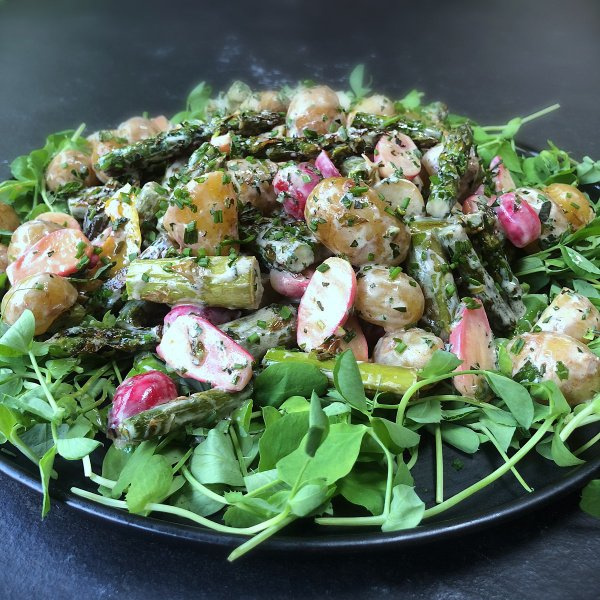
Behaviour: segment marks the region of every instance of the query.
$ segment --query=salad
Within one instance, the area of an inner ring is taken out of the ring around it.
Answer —
[[[513,140],[521,126],[558,106],[497,126],[481,126],[414,91],[397,101],[370,91],[361,65],[353,71],[348,92],[307,81],[277,90],[254,91],[240,81],[215,96],[204,82],[191,91],[185,110],[171,118],[135,116],[115,128],[84,135],[84,126],[49,136],[44,146],[11,163],[13,179],[0,183],[2,322],[0,342],[0,442],[7,453],[17,449],[38,466],[44,492],[43,515],[50,509],[49,485],[66,461],[80,461],[89,486],[71,491],[89,500],[143,515],[160,515],[247,537],[229,557],[235,559],[297,519],[310,518],[323,527],[366,526],[389,532],[418,526],[504,476],[516,477],[527,494],[533,490],[517,470],[519,461],[533,451],[561,466],[577,466],[600,437],[590,426],[600,419],[600,220],[591,185],[600,181],[600,164],[587,157],[580,163],[552,144],[537,154],[520,151]],[[451,445],[468,457],[487,444],[503,461],[490,475],[449,498],[444,493],[443,449]],[[435,503],[428,507],[416,492],[411,471],[418,467],[419,447],[425,437],[433,438],[436,460]],[[593,515],[600,513],[600,480],[589,483],[581,506]],[[570,435],[582,427],[588,442],[575,448]]]

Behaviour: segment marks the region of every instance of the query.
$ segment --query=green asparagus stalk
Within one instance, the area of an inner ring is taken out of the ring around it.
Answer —
[[[322,248],[304,221],[294,221],[280,216],[273,218],[264,217],[256,210],[246,207],[243,212],[239,224],[239,230],[243,245],[253,254],[257,256],[261,263],[267,268],[275,268],[295,273],[301,272],[316,261],[322,253]]]
[[[241,136],[257,135],[266,132],[283,123],[284,117],[281,113],[265,112],[236,114],[224,119],[216,118],[206,123],[194,122],[185,122],[179,127],[131,145],[116,149],[100,157],[98,161],[98,168],[114,177],[123,176],[132,173],[148,171],[155,167],[164,165],[180,156],[193,151],[203,143],[209,141],[212,136],[228,131]]]
[[[291,305],[272,304],[249,315],[221,325],[220,329],[248,351],[257,361],[261,360],[268,350],[275,347],[290,347],[296,344],[296,309]]]
[[[459,286],[465,289],[468,295],[476,297],[482,301],[491,325],[502,332],[508,332],[513,330],[517,320],[515,314],[498,289],[494,280],[484,267],[465,231],[464,227],[458,224],[452,224],[438,230],[438,236],[451,261]]]
[[[435,177],[430,178],[432,185],[426,208],[428,214],[434,217],[441,218],[447,216],[458,199],[461,178],[466,174],[469,163],[469,153],[473,144],[472,130],[468,124],[463,124],[452,130],[446,135],[443,141],[443,150],[439,158],[439,167]]]
[[[103,186],[96,186],[85,188],[82,192],[68,198],[67,202],[70,214],[75,218],[81,221],[85,218],[88,208],[100,205],[107,199],[111,197],[117,189],[121,187],[120,183],[114,180],[110,180]]]
[[[229,257],[216,256],[197,259],[192,257],[172,259],[134,260],[129,265],[126,278],[126,287],[129,298],[173,305],[180,302],[195,302],[217,307],[255,309],[259,306],[263,290],[258,263],[254,256],[240,256],[233,260]]]
[[[388,392],[396,394],[403,394],[417,379],[417,372],[413,369],[374,363],[358,362],[358,366],[364,388],[370,393],[383,392]],[[317,367],[333,382],[333,371],[335,364],[335,360],[319,360],[315,354],[278,349],[270,349],[266,354],[262,362],[264,366],[283,362],[290,363],[294,362],[313,365]]]
[[[170,250],[174,249],[173,243],[166,233],[161,233],[156,238],[149,246],[142,251],[139,258],[142,259],[154,259],[165,258]]]
[[[407,118],[406,115],[397,115],[393,117],[388,117],[358,112],[354,118],[352,124],[354,128],[374,130],[380,133],[393,130],[409,136],[416,144],[423,147],[432,146],[438,143],[442,137],[442,133],[440,129],[426,122]]]
[[[144,185],[134,199],[135,207],[142,222],[152,221],[156,219],[156,214],[159,209],[162,202],[166,202],[168,198],[168,191],[156,182],[150,181]]]
[[[189,396],[177,398],[167,403],[156,406],[124,420],[115,427],[107,432],[108,438],[113,439],[118,447],[136,443],[175,431],[183,429],[187,426],[200,427],[211,427],[229,415],[237,408],[251,395],[252,389],[250,385],[243,391],[235,394],[215,389],[195,393]]]
[[[422,230],[412,229],[411,249],[407,263],[409,273],[420,285],[425,298],[425,310],[422,319],[423,325],[447,342],[459,304],[457,286],[445,256],[443,248],[437,236],[435,228],[426,228]]]
[[[48,340],[49,348],[49,355],[53,357],[63,357],[76,356],[80,354],[96,354],[102,351],[120,351],[130,353],[135,353],[148,350],[154,350],[160,339],[160,328],[132,328],[128,329],[112,328],[82,327],[78,326],[68,329],[53,336]]]

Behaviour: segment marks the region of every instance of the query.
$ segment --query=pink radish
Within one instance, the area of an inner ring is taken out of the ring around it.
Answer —
[[[286,212],[298,220],[304,219],[304,208],[308,197],[321,178],[320,175],[314,165],[305,162],[294,165],[285,166],[278,171],[273,180],[273,186],[275,190],[283,199],[283,207]]]
[[[151,370],[124,380],[117,388],[114,394],[111,409],[108,416],[108,430],[113,429],[126,419],[132,416],[175,399],[178,395],[177,388],[169,376],[159,371]]]
[[[409,136],[398,133],[388,136],[382,136],[375,147],[374,161],[379,167],[379,173],[383,178],[395,175],[407,179],[411,179],[417,176],[421,170],[420,152],[414,142]]]
[[[301,298],[306,290],[314,271],[313,269],[307,269],[299,273],[293,273],[272,269],[269,275],[271,286],[277,293],[290,298]]]
[[[443,144],[437,144],[426,151],[423,155],[421,159],[421,163],[428,175],[436,175],[439,167],[439,158],[443,150]]]
[[[468,303],[461,303],[449,337],[450,351],[463,361],[457,370],[482,369],[488,369],[492,370],[496,368],[496,354],[493,335],[485,310],[479,301],[474,299],[468,299]],[[486,387],[483,377],[475,375],[462,375],[454,377],[453,382],[456,389],[462,396],[479,397],[485,393]]]
[[[231,135],[228,131],[228,133],[218,136],[214,137],[210,140],[210,144],[215,147],[222,152],[227,153],[231,150]]]
[[[165,327],[171,326],[178,317],[191,314],[201,317],[207,320],[215,326],[223,324],[238,318],[242,311],[216,307],[208,307],[203,305],[189,304],[180,304],[174,306],[164,318],[164,323]]]
[[[315,165],[320,172],[323,178],[342,177],[340,173],[331,160],[328,155],[326,151],[323,150],[318,156],[315,160]]]
[[[247,385],[252,377],[252,365],[254,357],[206,319],[192,314],[188,314],[178,317],[164,333],[160,344],[157,348],[157,354],[172,368],[182,376],[209,383],[215,388],[227,391],[240,391]]]
[[[339,351],[343,351],[346,349],[351,349],[357,361],[368,361],[368,355],[369,353],[367,340],[359,322],[355,316],[350,316],[344,325],[345,334],[340,339]]]
[[[75,218],[68,214],[60,212],[46,212],[37,216],[36,219],[41,221],[54,223],[64,228],[69,228],[79,230],[81,230],[81,226]]]
[[[85,267],[89,267],[93,256],[93,248],[89,240],[80,231],[73,229],[61,229],[45,235],[21,255],[6,270],[9,281],[13,284],[26,277],[40,273],[49,273],[64,276],[68,276],[73,274]]]
[[[357,284],[355,272],[349,262],[340,258],[332,257],[323,262],[314,273],[300,302],[298,313],[297,343],[302,349],[309,351],[318,348],[331,336],[343,334],[341,329],[347,320],[355,299]]]
[[[515,183],[509,171],[504,164],[502,158],[499,156],[495,156],[491,161],[490,166],[490,170],[492,174],[492,179],[496,193],[501,194],[514,190],[516,187]]]
[[[497,198],[496,202],[497,204],[496,212],[498,220],[508,239],[515,247],[522,248],[536,240],[540,237],[542,229],[541,222],[537,213],[529,204],[527,201],[519,198],[513,193],[505,193]]]

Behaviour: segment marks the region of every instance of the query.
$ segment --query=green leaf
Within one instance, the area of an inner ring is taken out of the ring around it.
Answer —
[[[190,469],[195,478],[203,484],[211,484],[218,483],[233,486],[243,486],[243,479],[239,464],[235,455],[230,436],[216,429],[211,429],[202,443],[197,446],[192,457]]]
[[[406,412],[406,417],[411,420],[417,423],[439,423],[442,418],[441,403],[437,400],[429,400],[429,399],[424,402],[420,402],[417,404],[409,407]]]
[[[581,499],[579,506],[586,513],[596,518],[600,518],[600,479],[591,480],[582,490]]]
[[[337,485],[338,492],[347,500],[352,503],[364,507],[373,515],[378,515],[383,512],[386,487],[386,474],[384,469],[374,469],[372,463],[365,464],[357,463],[350,473],[340,480]]]
[[[57,450],[55,445],[49,448],[40,460],[39,465],[40,476],[43,493],[42,513],[42,517],[45,517],[48,513],[50,509],[49,481],[52,473],[55,456]]]
[[[419,434],[401,425],[384,418],[376,417],[371,419],[371,424],[375,433],[379,439],[392,453],[397,454],[401,453],[404,449],[413,447],[419,444],[420,438]]]
[[[363,383],[354,354],[351,350],[346,350],[336,358],[333,372],[333,376],[335,388],[346,401],[354,408],[364,414],[368,412]]]
[[[479,436],[474,431],[467,427],[453,423],[442,423],[441,428],[441,436],[443,441],[466,453],[473,454],[479,449]]]
[[[406,110],[411,111],[416,109],[420,107],[422,98],[425,94],[423,92],[413,89],[405,95],[405,97],[398,101],[401,106]]]
[[[577,165],[577,175],[580,184],[592,184],[600,182],[600,161],[595,161],[588,156],[584,156],[582,162]]]
[[[277,469],[280,479],[293,486],[302,471],[301,482],[316,479],[323,479],[327,485],[331,485],[350,472],[359,454],[362,440],[367,430],[364,425],[350,425],[343,422],[331,425],[329,434],[314,456],[305,468],[307,458],[303,448],[299,448],[277,462]]]
[[[316,511],[328,500],[331,494],[327,485],[321,481],[315,481],[304,484],[294,495],[288,502],[291,512],[298,517],[305,517]]]
[[[495,394],[504,401],[510,411],[521,426],[528,430],[533,420],[534,412],[533,401],[529,393],[525,387],[519,383],[502,375],[491,372],[486,372],[485,376],[488,383]]]
[[[563,467],[574,466],[584,464],[585,461],[575,456],[561,439],[558,431],[553,434],[550,452],[551,458],[558,466]]]
[[[499,446],[506,452],[509,447],[517,427],[498,423],[489,418],[484,417],[480,419],[480,423],[488,429],[498,443]]]
[[[552,415],[561,415],[571,413],[571,408],[560,389],[554,381],[542,381],[528,384],[528,388],[532,397],[548,405]]]
[[[364,79],[365,66],[362,64],[358,64],[353,70],[350,75],[349,80],[350,87],[356,98],[359,99],[365,97],[372,89],[365,84]]]
[[[68,460],[79,460],[88,455],[101,445],[101,441],[83,437],[71,438],[59,439],[56,441],[57,451],[62,457]]]
[[[425,504],[416,493],[413,487],[401,484],[394,486],[392,493],[392,499],[389,512],[382,526],[382,532],[396,531],[415,527],[421,522],[425,509]]]
[[[10,357],[14,357],[28,354],[30,350],[34,335],[35,327],[35,320],[33,314],[30,310],[26,309],[17,320],[4,334],[0,339],[0,355]]]
[[[254,389],[254,398],[258,404],[278,407],[288,398],[292,396],[310,397],[313,391],[319,395],[323,395],[328,387],[327,377],[316,367],[312,365],[295,363],[278,363],[269,366],[256,377]]]
[[[173,479],[172,469],[164,456],[154,454],[146,460],[142,467],[137,469],[133,474],[126,498],[127,505],[130,511],[134,513],[143,513],[148,503],[160,502],[164,499],[170,490]]]
[[[17,415],[7,407],[0,403],[0,432],[9,440],[15,428],[19,425],[19,421]]]
[[[575,250],[566,246],[561,246],[560,248],[562,257],[569,268],[580,277],[587,279],[597,279],[597,276],[600,276],[600,269],[593,263],[581,254]]]
[[[217,512],[223,508],[225,504],[217,501],[212,498],[207,496],[186,482],[174,495],[169,497],[169,504],[173,506],[189,510],[201,516],[208,516]]]
[[[153,454],[157,444],[151,441],[144,441],[136,448],[124,465],[114,486],[111,491],[112,498],[119,498],[122,494],[129,486],[135,474]]]
[[[326,438],[329,432],[329,420],[322,407],[320,398],[313,392],[311,399],[309,419],[309,427],[306,440],[305,451],[309,457],[313,457],[320,446]]]
[[[429,361],[420,372],[419,375],[421,379],[427,379],[452,372],[459,366],[462,362],[456,355],[450,352],[442,350],[436,350]]]
[[[259,441],[259,453],[260,457],[259,466],[259,471],[267,471],[274,468],[279,460],[297,449],[301,443],[308,430],[309,424],[309,412],[300,412],[298,413],[290,413],[285,415],[279,419],[271,422],[265,430]]]

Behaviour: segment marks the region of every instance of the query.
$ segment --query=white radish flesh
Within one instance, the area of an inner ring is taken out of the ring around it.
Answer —
[[[397,133],[389,136],[382,136],[376,146],[374,156],[374,160],[379,166],[379,173],[381,177],[389,177],[393,175],[409,179],[416,177],[420,173],[421,167],[421,155],[416,145],[410,137],[404,134]]]
[[[244,349],[207,320],[195,315],[189,314],[178,317],[164,333],[160,344],[157,348],[157,354],[172,368],[182,376],[209,383],[215,388],[227,391],[240,391],[248,384],[252,376],[252,367],[253,357]]]
[[[273,186],[275,190],[283,199],[283,206],[285,211],[293,217],[300,220],[304,218],[304,208],[308,197],[321,178],[319,173],[315,167],[309,163],[298,163],[300,164],[284,167],[278,171],[273,180]]]
[[[518,248],[523,248],[541,237],[542,225],[537,213],[529,204],[526,200],[517,198],[514,193],[505,193],[497,198],[497,205],[496,212],[500,225],[504,231],[508,240]]]
[[[497,194],[502,194],[514,190],[516,187],[515,183],[507,167],[505,166],[501,157],[497,156],[492,159],[490,166],[490,170],[492,174],[492,181]]]
[[[329,157],[326,151],[323,150],[318,156],[315,161],[315,165],[320,172],[323,178],[341,177],[341,174],[335,166]]]
[[[286,297],[299,299],[303,296],[308,286],[313,273],[312,268],[299,273],[291,273],[287,271],[283,271],[272,269],[269,276],[271,287],[278,293]]]

